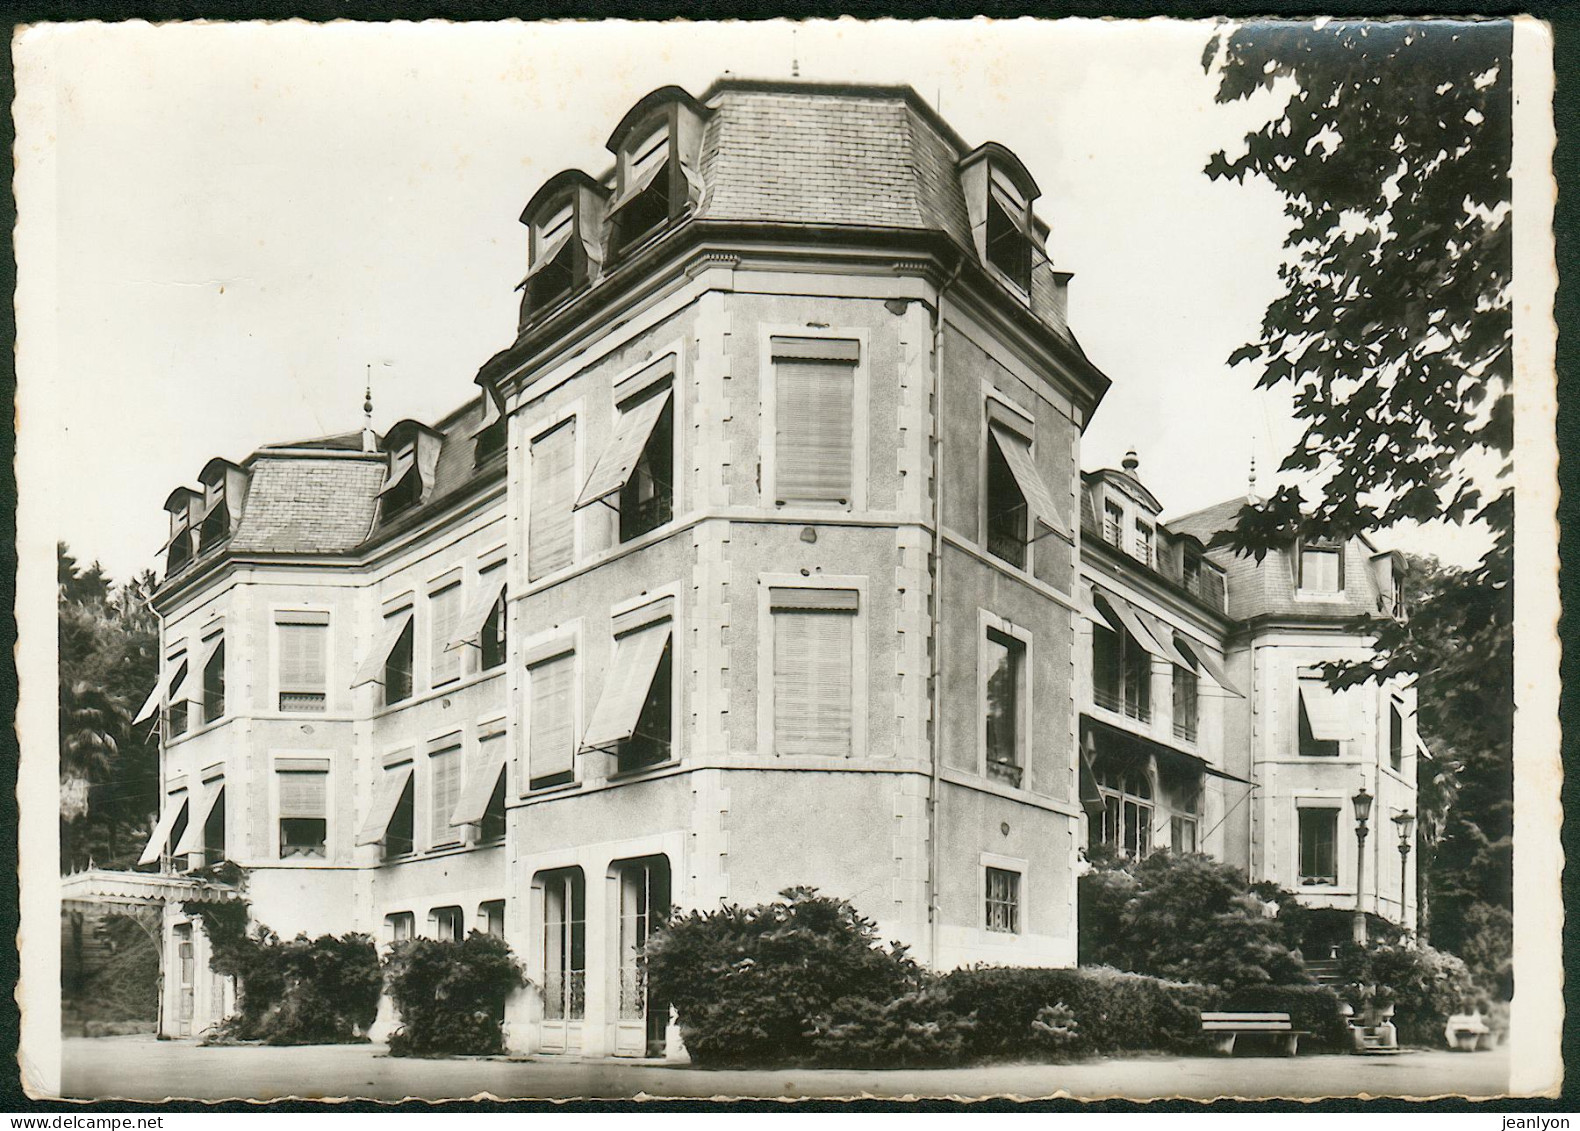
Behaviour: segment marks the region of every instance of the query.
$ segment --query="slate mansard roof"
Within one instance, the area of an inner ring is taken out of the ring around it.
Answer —
[[[1031,315],[1081,367],[1090,368],[1065,321],[1062,289],[1069,276],[1054,272],[1043,249],[1049,227],[1035,216],[1036,186],[1018,158],[994,142],[971,149],[912,88],[724,78],[697,100],[675,88],[662,88],[636,104],[616,131],[617,138],[653,107],[678,99],[703,120],[695,170],[701,182],[697,198],[673,229],[698,220],[725,226],[856,230],[942,236],[971,262],[979,260],[963,183],[964,171],[987,160],[1024,184],[1034,233],[1030,301],[1020,300],[1020,317]],[[486,392],[449,415],[433,430],[441,436],[436,467],[417,504],[393,519],[379,519],[379,493],[393,460],[380,438],[368,452],[361,431],[265,446],[246,460],[246,498],[234,500],[227,545],[233,551],[263,554],[347,554],[420,522],[423,515],[503,474],[500,460],[475,461],[475,434],[484,416]],[[595,180],[572,170],[558,175],[544,187],[571,177],[613,192],[617,176],[613,168]],[[211,502],[199,491],[188,520],[193,532]],[[189,571],[203,556],[206,546],[172,576]],[[1102,388],[1108,380],[1091,369]]]

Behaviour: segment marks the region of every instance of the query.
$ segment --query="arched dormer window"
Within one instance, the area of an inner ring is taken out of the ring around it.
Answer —
[[[1034,262],[1040,253],[1041,233],[1032,215],[1032,203],[1041,192],[1023,164],[1004,146],[989,141],[962,160],[959,169],[975,246],[981,263],[1025,298],[1030,299]]]
[[[385,482],[379,492],[381,521],[388,521],[431,497],[435,483],[435,474],[443,438],[440,433],[414,420],[402,420],[386,434],[383,447],[388,456],[389,466]]]
[[[540,187],[519,218],[529,229],[529,271],[519,286],[524,292],[521,311],[521,326],[554,308],[580,290],[594,283],[601,273],[603,256],[600,235],[608,190],[580,170],[564,170]]]
[[[611,252],[617,256],[631,250],[684,215],[701,198],[702,182],[698,166],[706,109],[680,87],[666,86],[645,96],[625,116],[608,139],[607,147],[616,157],[616,193],[609,206]]]
[[[198,527],[199,552],[205,553],[229,538],[233,531],[235,519],[243,504],[248,482],[248,474],[243,468],[227,460],[215,458],[205,465],[199,477],[203,487],[203,511]]]
[[[507,444],[507,423],[497,387],[492,384],[485,384],[483,388],[482,405],[482,418],[471,434],[474,441],[474,467],[480,467],[505,452]]]
[[[200,492],[184,486],[175,489],[167,498],[164,507],[170,518],[169,537],[161,552],[166,553],[166,577],[174,576],[195,558],[197,550],[196,530],[202,519],[204,495]]]

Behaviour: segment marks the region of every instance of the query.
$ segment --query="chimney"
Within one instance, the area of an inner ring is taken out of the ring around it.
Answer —
[[[1134,449],[1130,449],[1125,455],[1122,461],[1121,466],[1124,471],[1132,475],[1136,475],[1139,465],[1138,455]]]

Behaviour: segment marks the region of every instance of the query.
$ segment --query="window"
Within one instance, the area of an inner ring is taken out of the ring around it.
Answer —
[[[322,712],[326,709],[326,653],[328,638],[329,617],[327,613],[305,612],[277,613],[278,672],[279,709],[283,712],[313,713]]]
[[[665,643],[632,736],[620,744],[617,757],[617,772],[629,772],[670,761],[672,745],[672,643]]]
[[[507,421],[502,416],[476,433],[474,447],[474,467],[481,467],[490,460],[504,453],[507,442]]]
[[[169,545],[167,560],[167,576],[175,574],[191,561],[193,556],[193,539],[191,531],[184,530],[173,537]]]
[[[386,937],[393,943],[397,943],[415,938],[415,915],[411,912],[399,912],[385,916]]]
[[[1150,721],[1151,656],[1129,633],[1098,624],[1093,627],[1093,698],[1098,706],[1144,722]]]
[[[185,870],[186,860],[176,860],[177,854],[176,850],[185,836],[190,822],[190,803],[183,793],[181,797],[176,817],[162,851],[165,858],[178,870]]]
[[[460,651],[450,647],[461,610],[460,605],[462,593],[461,585],[458,580],[429,595],[430,637],[430,675],[432,686],[437,688],[460,679]]]
[[[988,438],[987,497],[987,548],[989,553],[1018,568],[1025,568],[1029,526],[1027,503],[994,430],[990,428]]]
[[[500,899],[481,902],[479,906],[479,918],[483,923],[482,929],[485,934],[495,937],[504,937],[505,931],[505,900]]]
[[[484,621],[480,638],[479,670],[491,670],[505,664],[507,649],[507,610],[503,587],[503,564],[482,571],[479,579],[486,592],[497,582],[500,586],[500,590]]]
[[[388,520],[416,505],[421,500],[422,482],[415,458],[415,445],[398,454],[389,479],[380,494],[381,506],[381,519]]]
[[[988,261],[1020,291],[1029,295],[1031,288],[1033,246],[1030,234],[1030,210],[1025,198],[997,169],[990,172],[986,240]]]
[[[1198,705],[1199,677],[1194,670],[1175,664],[1173,668],[1172,703],[1173,715],[1172,729],[1175,737],[1186,742],[1195,742],[1198,731]]]
[[[535,227],[533,242],[533,261],[525,285],[525,306],[532,312],[543,312],[570,294],[576,282],[574,254],[574,203],[569,200]]]
[[[1198,852],[1198,820],[1195,816],[1177,815],[1171,816],[1171,847],[1176,856]]]
[[[411,697],[414,683],[414,620],[410,612],[406,611],[384,619],[386,624],[392,627],[397,621],[402,625],[385,661],[383,679],[385,705],[395,704]]]
[[[220,863],[226,858],[226,807],[224,786],[221,782],[205,819],[202,834],[204,866],[212,866]]]
[[[536,580],[571,564],[574,557],[574,517],[575,419],[571,418],[533,440],[530,445],[531,491],[528,533],[528,580]]]
[[[856,590],[775,588],[770,591],[773,639],[774,731],[777,754],[849,757],[853,748],[853,667],[855,616],[859,598]]]
[[[528,666],[529,692],[528,719],[529,764],[529,788],[534,789],[569,783],[575,780],[574,759],[575,744],[573,695],[575,680],[575,654],[570,650]]]
[[[1392,769],[1397,772],[1402,770],[1403,762],[1403,738],[1404,722],[1401,712],[1397,703],[1391,703],[1389,710],[1390,717],[1389,750],[1390,764]]]
[[[182,694],[189,671],[189,665],[184,653],[172,658],[175,674],[171,686],[176,689],[165,709],[166,732],[167,738],[173,739],[186,733],[189,721],[189,701]]]
[[[665,396],[650,435],[631,474],[619,492],[619,536],[621,542],[629,541],[670,521],[673,508],[673,415],[672,398]]]
[[[1122,508],[1111,500],[1104,500],[1104,540],[1115,547],[1120,547],[1122,543],[1122,537],[1124,514]]]
[[[199,533],[201,549],[205,552],[228,537],[231,532],[230,508],[222,496],[214,502],[202,520]]]
[[[645,949],[654,931],[667,916],[671,903],[671,874],[667,857],[659,856],[616,864],[619,878],[617,937],[619,960],[619,1018],[626,1033],[640,1025],[642,1033],[638,1040],[622,1046],[618,1051],[642,1053],[649,1056],[662,1055],[669,1010],[665,1004],[653,998],[645,959]]]
[[[384,830],[382,857],[386,861],[412,854],[415,849],[415,778],[408,763],[404,768],[404,782]]]
[[[1014,934],[1019,933],[1020,887],[1020,873],[988,866],[985,878],[985,926],[988,931]]]
[[[1299,826],[1299,882],[1302,886],[1319,885],[1335,885],[1337,881],[1336,849],[1338,810],[1333,808],[1302,808],[1298,810]]]
[[[860,347],[856,341],[775,336],[771,343],[774,369],[775,465],[773,489],[776,505],[851,506],[854,488],[855,379]]]
[[[1022,641],[990,628],[984,641],[985,693],[985,743],[988,775],[1016,786],[1021,784],[1023,769],[1022,746],[1023,740],[1023,689],[1025,645]]]
[[[1123,856],[1133,859],[1143,858],[1151,852],[1154,811],[1152,783],[1145,767],[1137,765],[1123,771],[1105,765],[1097,770],[1097,784],[1104,803],[1104,811],[1100,831],[1101,842],[1112,847]]]
[[[1201,595],[1202,583],[1201,579],[1202,565],[1202,558],[1200,552],[1187,546],[1182,553],[1182,585],[1189,592],[1196,595]]]
[[[322,858],[326,856],[327,832],[327,796],[328,768],[326,760],[320,768],[306,766],[277,769],[279,796],[279,850],[281,859],[300,858]]]
[[[1319,675],[1301,675],[1297,677],[1298,745],[1299,754],[1303,757],[1338,757],[1345,728],[1345,702],[1324,684]]]
[[[436,940],[460,942],[465,936],[462,908],[453,905],[433,909],[430,913],[430,919]]]
[[[1154,528],[1149,524],[1137,518],[1135,525],[1135,556],[1146,565],[1155,566],[1154,535]]]
[[[223,635],[209,640],[209,655],[202,672],[203,716],[205,722],[216,720],[225,714],[225,647]]]
[[[544,1021],[555,1022],[581,1020],[585,1014],[586,939],[585,884],[581,868],[542,874],[544,983],[542,989]]]
[[[460,746],[455,746],[431,753],[429,757],[430,783],[430,826],[428,847],[434,848],[456,844],[460,841],[459,831],[451,822],[461,792],[463,767]]]
[[[1395,618],[1404,619],[1407,612],[1405,600],[1405,580],[1403,570],[1396,564],[1391,577],[1391,605],[1390,610]]]
[[[1343,560],[1341,547],[1329,544],[1301,544],[1298,550],[1296,587],[1304,593],[1341,593],[1344,588]]]
[[[489,799],[479,829],[479,839],[483,842],[503,841],[506,833],[505,779],[502,768]],[[498,741],[503,741],[502,735]]]
[[[670,141],[668,127],[664,125],[635,144],[623,158],[622,200],[615,204],[613,214],[613,247],[616,252],[625,251],[668,222],[672,214],[670,163]]]

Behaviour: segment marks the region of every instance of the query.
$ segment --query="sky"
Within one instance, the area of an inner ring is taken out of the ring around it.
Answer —
[[[612,160],[603,143],[624,112],[647,91],[672,82],[698,94],[721,74],[885,83],[909,83],[972,145],[996,139],[1018,154],[1038,183],[1054,266],[1071,272],[1070,321],[1087,354],[1114,382],[1081,443],[1084,468],[1114,466],[1134,447],[1142,475],[1170,516],[1245,492],[1253,454],[1263,495],[1275,489],[1277,464],[1299,434],[1286,393],[1254,390],[1254,367],[1227,368],[1227,355],[1255,337],[1263,310],[1276,293],[1286,224],[1279,199],[1266,185],[1208,181],[1203,164],[1278,111],[1277,93],[1219,106],[1200,63],[1210,24],[1163,21],[827,22],[734,24],[87,24],[34,28],[17,39],[20,421],[44,436],[56,473],[19,489],[57,517],[58,537],[119,580],[155,565],[167,528],[161,502],[216,454],[239,462],[260,445],[359,428],[365,375],[371,365],[377,428],[407,417],[434,419],[473,395],[476,369],[513,339],[527,239],[516,218],[538,185],[564,167],[601,174]],[[1378,544],[1473,562],[1482,544],[1471,531],[1386,531]]]

